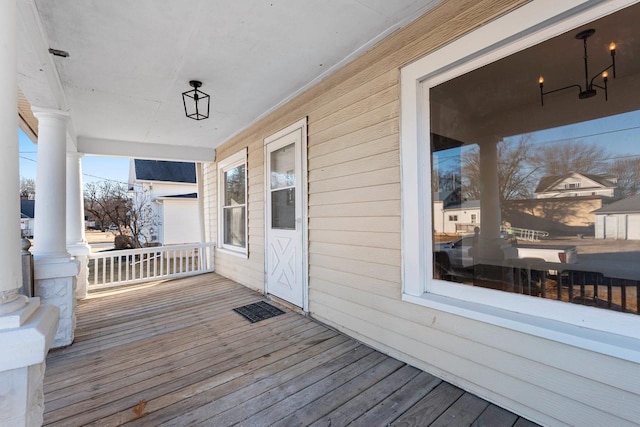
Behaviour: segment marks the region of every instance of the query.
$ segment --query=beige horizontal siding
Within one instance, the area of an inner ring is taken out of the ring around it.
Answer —
[[[311,315],[379,349],[437,375],[540,423],[556,425],[629,425],[640,418],[640,371],[636,364],[401,301],[401,232],[399,134],[399,68],[437,49],[528,0],[449,0],[389,37],[366,53],[250,127],[217,149],[217,159],[221,160],[243,148],[248,149],[249,259],[218,252],[216,260],[216,271],[253,289],[264,290],[264,139],[306,116],[308,120],[309,308]],[[207,188],[211,200],[215,200],[215,172]],[[214,211],[209,222],[215,230]]]
[[[366,247],[347,245],[343,245],[332,243],[314,242],[309,248],[310,254],[329,255],[342,258],[346,260],[365,261],[375,260],[376,263],[401,267],[401,250],[394,249]]]
[[[333,269],[311,265],[309,271],[311,284],[310,289],[318,290],[329,289],[338,282],[343,286],[348,287],[363,298],[363,301],[367,301],[371,295],[377,295],[386,297],[392,299],[399,299],[401,292],[400,285],[396,282],[387,281],[377,278],[365,278],[361,275],[340,271]],[[315,313],[316,309],[320,309],[319,303],[314,300],[314,308],[311,313]],[[350,329],[348,325],[341,325],[342,328]]]
[[[395,183],[399,182],[399,168],[393,166],[388,168],[374,171],[360,173],[356,175],[350,175],[320,180],[309,183],[309,193],[316,194],[324,192],[354,188],[359,188],[369,186],[374,186]]]
[[[391,216],[387,217],[381,216],[373,217],[356,217],[330,218],[314,217],[310,218],[310,228],[315,230],[358,231],[391,232],[397,232],[400,226],[400,218],[396,216]]]
[[[396,200],[391,201],[373,202],[334,205],[327,205],[311,206],[309,209],[309,217],[333,217],[386,216],[400,215],[400,203]]]

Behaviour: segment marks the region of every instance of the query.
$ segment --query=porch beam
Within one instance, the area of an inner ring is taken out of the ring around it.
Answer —
[[[87,137],[78,137],[78,152],[85,154],[108,156],[137,158],[159,160],[177,161],[198,162],[211,162],[215,161],[215,148],[148,143]]]

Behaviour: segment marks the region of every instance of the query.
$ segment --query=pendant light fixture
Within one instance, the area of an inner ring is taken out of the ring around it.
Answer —
[[[596,88],[604,90],[605,100],[608,100],[608,84],[609,70],[612,70],[614,79],[616,76],[615,59],[616,49],[616,45],[613,41],[609,46],[611,58],[611,64],[601,71],[589,79],[587,43],[587,39],[595,33],[595,29],[586,29],[576,34],[575,38],[579,40],[583,40],[584,56],[584,68],[585,84],[584,88],[579,84],[575,84],[560,88],[544,92],[544,79],[541,75],[538,81],[540,89],[540,95],[541,105],[544,106],[544,95],[572,88],[578,88],[579,92],[579,99],[585,99],[593,97],[597,94]],[[602,78],[603,86],[595,83],[598,78]]]
[[[189,118],[196,120],[208,119],[209,115],[210,96],[198,89],[202,86],[202,82],[195,80],[191,80],[189,83],[193,89],[182,93],[183,102],[186,116]]]

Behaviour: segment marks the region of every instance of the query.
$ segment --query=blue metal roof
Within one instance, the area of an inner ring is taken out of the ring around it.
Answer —
[[[161,181],[165,182],[196,183],[196,170],[195,163],[151,160],[134,159],[136,179],[144,181]]]

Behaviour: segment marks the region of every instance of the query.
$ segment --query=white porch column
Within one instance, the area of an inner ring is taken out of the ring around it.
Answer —
[[[76,297],[80,299],[86,298],[87,294],[88,255],[91,247],[87,244],[84,223],[83,181],[82,178],[82,167],[81,163],[82,155],[76,152],[67,152],[66,183],[67,190],[66,207],[67,212],[66,219],[66,246],[69,253],[78,261],[80,270],[77,277],[76,292]]]
[[[2,202],[2,209],[0,209],[0,266],[0,314],[12,312],[25,306],[27,302],[25,297],[18,297],[17,291],[21,286],[20,252],[15,249],[20,248],[19,224],[20,212],[20,203],[15,190],[19,188],[18,140],[17,133],[18,126],[17,107],[17,95],[15,35],[15,24],[16,14],[15,1],[2,2],[0,10],[0,136],[2,155],[0,155],[0,195]]]
[[[34,233],[35,243],[33,252],[36,259],[57,260],[67,261],[70,257],[66,247],[66,126],[69,117],[67,113],[59,110],[39,109],[34,106],[33,111],[38,121],[38,152],[36,182],[37,193],[35,207],[35,220]]]
[[[57,306],[60,310],[60,320],[53,347],[61,347],[73,343],[75,324],[75,296],[76,276],[79,270],[77,260],[72,260],[66,246],[66,144],[68,113],[57,110],[32,108],[39,122],[38,145],[38,155],[36,181],[35,225],[34,230],[34,258],[35,294],[40,296],[43,304]]]
[[[499,187],[497,138],[496,140],[488,140],[479,144],[480,172],[480,192],[481,214],[480,236],[481,244],[478,250],[477,262],[481,264],[496,265],[500,265],[504,257],[504,242],[500,237],[501,215]]]
[[[0,294],[0,424],[10,426],[40,426],[43,421],[44,396],[43,389],[44,361],[58,324],[58,310],[54,307],[41,307],[38,298],[27,298],[16,294],[21,285],[21,271],[19,225],[19,198],[17,192],[19,180],[17,98],[16,35],[16,0],[0,1],[0,183],[0,197],[2,201],[0,208]]]
[[[500,237],[501,214],[500,205],[499,187],[498,166],[498,158],[497,143],[493,141],[488,141],[480,145],[480,150],[479,154],[480,160],[480,191],[482,235],[486,239],[495,239]]]
[[[202,243],[206,242],[205,221],[205,215],[204,192],[204,180],[203,163],[197,161],[196,166],[197,195],[198,214],[199,224],[200,238],[200,242]]]

